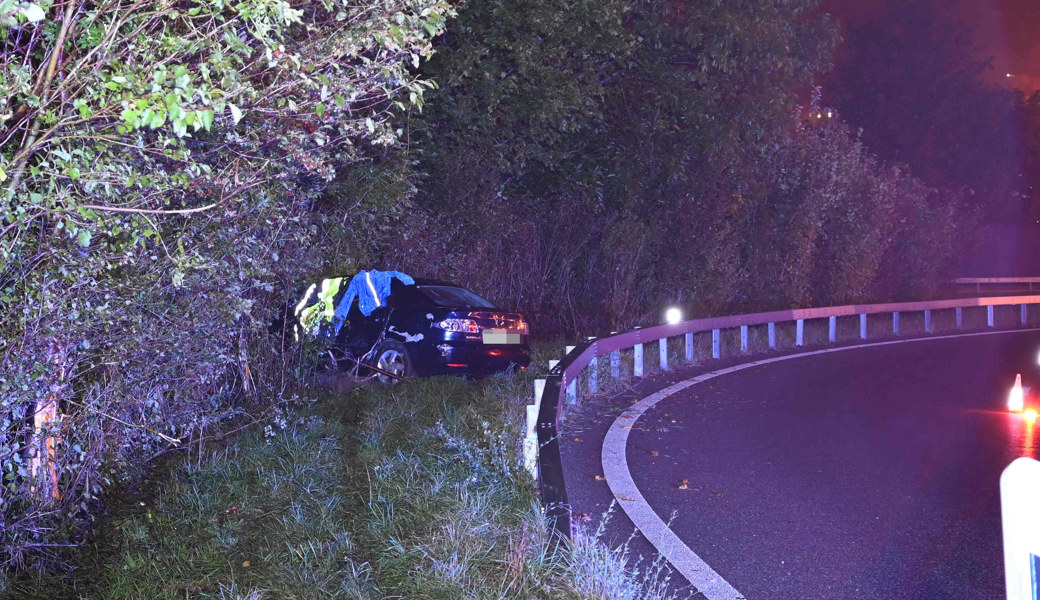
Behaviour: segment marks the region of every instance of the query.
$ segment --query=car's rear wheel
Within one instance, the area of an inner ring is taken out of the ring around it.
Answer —
[[[397,378],[377,373],[379,380],[385,383],[392,383],[413,375],[411,360],[403,344],[392,340],[385,340],[378,345],[374,354],[376,358],[375,365],[379,369],[396,375]]]

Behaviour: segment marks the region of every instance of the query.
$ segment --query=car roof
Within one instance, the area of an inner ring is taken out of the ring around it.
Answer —
[[[414,278],[416,285],[421,286],[447,286],[469,289],[462,285],[450,282],[427,278]]]

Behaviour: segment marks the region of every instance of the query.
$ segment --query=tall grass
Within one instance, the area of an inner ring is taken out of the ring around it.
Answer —
[[[112,517],[108,535],[98,544],[90,567],[66,582],[20,581],[6,591],[15,596],[118,598],[445,598],[635,599],[668,597],[659,567],[638,575],[639,566],[624,549],[608,550],[591,531],[553,553],[533,481],[522,467],[520,437],[529,383],[512,376],[471,382],[450,378],[436,378],[327,396],[272,428],[250,430],[234,442],[172,465],[150,499],[123,509]]]

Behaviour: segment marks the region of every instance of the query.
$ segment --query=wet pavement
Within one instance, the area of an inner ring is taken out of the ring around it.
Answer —
[[[1004,597],[998,475],[1016,456],[1038,457],[1038,427],[1006,412],[1007,392],[1019,372],[1025,385],[1040,388],[1040,333],[1012,333],[862,348],[762,365],[697,384],[655,405],[638,421],[629,438],[628,461],[636,483],[656,513],[709,565],[748,598],[922,599],[999,598]],[[594,524],[612,496],[599,476],[599,444],[612,419],[637,398],[706,369],[691,369],[638,382],[629,393],[593,402],[567,414],[563,451],[570,495],[576,512]],[[619,509],[615,510],[607,540],[622,541],[632,529]],[[649,545],[637,540],[632,549],[651,555]]]

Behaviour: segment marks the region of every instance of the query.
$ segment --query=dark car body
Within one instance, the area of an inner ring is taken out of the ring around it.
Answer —
[[[412,286],[396,279],[391,282],[390,295],[368,316],[363,315],[355,298],[338,332],[334,333],[327,326],[322,333],[336,354],[349,366],[359,361],[405,377],[450,374],[482,376],[527,367],[530,361],[528,327],[521,314],[501,310],[480,296],[458,285],[417,278]]]

